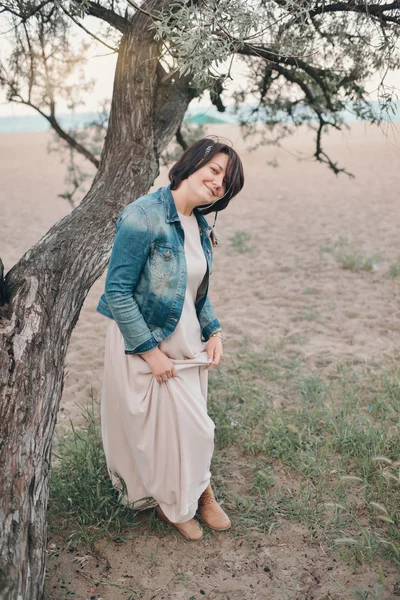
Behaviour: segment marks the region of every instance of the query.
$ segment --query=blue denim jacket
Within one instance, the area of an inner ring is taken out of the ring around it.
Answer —
[[[149,351],[173,333],[181,316],[187,284],[187,269],[184,248],[184,233],[171,192],[170,184],[144,196],[127,206],[118,217],[116,225],[116,235],[111,255],[105,286],[105,292],[101,297],[96,310],[101,314],[115,320],[124,338],[126,354],[137,354]],[[214,313],[208,297],[209,277],[212,265],[212,246],[209,236],[210,227],[204,217],[195,210],[200,232],[201,243],[207,262],[207,272],[198,290],[196,301],[196,312],[199,320],[204,341],[208,340],[211,334],[220,329],[220,324]]]

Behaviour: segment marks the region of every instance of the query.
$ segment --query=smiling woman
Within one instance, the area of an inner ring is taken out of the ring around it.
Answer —
[[[172,168],[169,174],[174,200],[188,206],[189,212],[195,207],[204,214],[221,211],[227,207],[231,199],[242,189],[244,182],[243,169],[241,161],[237,154],[230,145],[213,138],[205,138],[198,141],[185,151],[179,160]],[[204,187],[209,191],[204,199]],[[193,203],[197,196],[197,203]],[[210,204],[210,197],[214,199]]]
[[[202,528],[194,517],[198,509],[202,520],[212,529],[221,530],[230,527],[230,520],[215,500],[210,483],[210,467],[214,444],[214,424],[207,413],[207,369],[218,364],[223,354],[221,327],[208,298],[209,277],[212,264],[211,228],[201,213],[223,210],[244,185],[243,167],[239,157],[230,145],[206,137],[188,149],[170,171],[171,184],[137,200],[126,207],[117,220],[117,228],[104,291],[97,310],[111,319],[107,330],[101,416],[103,441],[109,472],[115,486],[122,490],[122,501],[136,508],[157,504],[159,517],[173,524],[187,540],[200,540],[203,536]]]

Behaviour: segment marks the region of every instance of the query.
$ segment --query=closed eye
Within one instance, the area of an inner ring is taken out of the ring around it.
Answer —
[[[211,171],[215,174],[219,174],[220,171],[215,168],[216,167],[210,166]],[[226,179],[224,178],[222,183],[223,183],[224,186],[226,186]]]

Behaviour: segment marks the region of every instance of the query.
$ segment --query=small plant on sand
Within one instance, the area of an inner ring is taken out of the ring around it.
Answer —
[[[389,269],[389,277],[393,279],[397,278],[400,274],[400,260],[399,260],[390,264]]]
[[[343,269],[355,271],[372,271],[376,270],[383,260],[383,255],[379,253],[369,256],[365,256],[358,250],[353,247],[346,236],[340,236],[333,246],[321,246],[320,248],[321,252],[331,253]]]
[[[241,253],[247,253],[251,252],[252,248],[248,243],[251,239],[251,234],[245,231],[237,230],[234,235],[229,238],[229,240],[235,251]]]
[[[320,313],[312,308],[310,307],[304,309],[295,316],[293,320],[295,321],[299,321],[303,320],[311,322],[316,320],[320,317]]]
[[[376,270],[383,259],[382,254],[377,254],[365,257],[362,253],[349,246],[342,246],[337,249],[334,254],[337,261],[341,266],[344,269],[356,271],[368,271],[370,272]]]
[[[322,253],[326,253],[333,254],[335,249],[334,246],[322,245],[320,247],[320,252]]]
[[[307,287],[303,289],[302,292],[303,295],[313,295],[317,293],[317,289],[313,287]]]

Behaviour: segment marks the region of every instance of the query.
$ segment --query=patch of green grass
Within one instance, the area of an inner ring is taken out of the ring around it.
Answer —
[[[378,556],[400,563],[400,459],[399,455],[400,369],[397,362],[387,367],[376,365],[363,369],[345,364],[337,366],[337,372],[325,377],[323,369],[311,370],[299,351],[270,344],[254,353],[244,341],[239,355],[227,357],[220,367],[210,371],[209,412],[216,425],[216,448],[213,459],[213,474],[218,496],[232,513],[235,535],[245,535],[254,528],[267,534],[287,520],[307,525],[316,543],[334,547],[343,559],[357,566],[375,561]],[[92,547],[97,537],[106,535],[123,540],[125,532],[140,522],[135,512],[119,503],[117,490],[112,487],[107,470],[102,446],[97,407],[93,400],[85,414],[86,424],[84,428],[72,430],[69,436],[59,440],[54,449],[58,459],[52,469],[49,509],[50,522],[53,527],[64,525],[74,541]],[[245,478],[239,490],[224,482],[239,463]],[[165,535],[164,525],[150,513],[149,527]],[[289,409],[273,409],[273,399],[280,393]]]
[[[308,376],[304,376],[297,382],[297,386],[300,393],[305,402],[314,404],[315,405],[320,405],[325,399],[329,390],[329,386],[319,377],[315,375]]]
[[[289,338],[288,336],[287,341],[288,344],[299,345],[306,343],[307,339],[305,336],[299,333],[294,333],[296,334],[292,334]]]
[[[400,274],[400,260],[390,264],[389,269],[389,277],[393,279],[397,278]]]
[[[305,308],[305,309],[299,312],[294,318],[295,321],[298,321],[303,320],[311,322],[316,320],[320,318],[320,313],[312,308]]]
[[[210,413],[216,424],[217,445],[235,445],[258,464],[248,489],[238,498],[227,493],[228,501],[241,512],[237,527],[258,527],[264,532],[287,519],[305,523],[327,544],[332,544],[344,559],[357,565],[372,561],[378,555],[400,562],[400,517],[398,509],[400,502],[399,454],[400,370],[382,368],[373,373],[368,371],[361,373],[346,365],[339,366],[336,378],[323,379],[322,373],[311,373],[302,360],[288,377],[284,372],[290,361],[281,354],[261,353],[258,361],[251,359],[251,370],[243,347],[241,363],[247,367],[237,373],[226,360],[224,366],[210,374]],[[258,376],[260,367],[265,368],[272,360],[279,375],[278,381],[282,394],[298,408],[284,411],[274,410],[268,400],[268,384],[264,385]],[[276,473],[283,465],[288,471],[288,477],[301,485],[297,490],[287,490],[277,484]],[[235,421],[235,435],[230,438],[228,432],[230,419]]]
[[[322,245],[320,247],[320,252],[323,253],[328,253],[332,254],[334,252],[335,248],[334,246]]]
[[[369,256],[365,256],[358,250],[352,246],[346,236],[340,236],[333,246],[321,246],[319,251],[332,254],[338,263],[343,269],[355,271],[366,271],[370,272],[376,270],[384,259],[383,255],[379,253]]]
[[[252,251],[252,248],[249,243],[252,237],[251,234],[245,231],[238,230],[229,239],[234,250],[239,253],[248,253]]]
[[[253,467],[255,473],[252,480],[252,484],[251,491],[257,491],[261,498],[265,498],[266,495],[275,484],[273,471],[270,465],[259,465],[256,461]]]
[[[380,582],[375,584],[371,590],[365,591],[359,588],[354,588],[349,590],[337,581],[336,582],[343,591],[347,591],[351,594],[351,598],[358,600],[389,600],[392,596],[387,596],[385,592],[385,588],[384,577],[380,576],[381,581],[383,577],[383,583]]]
[[[72,425],[69,433],[54,440],[53,461],[50,483],[49,511],[48,515],[50,528],[59,529],[60,525],[70,532],[70,544],[81,544],[92,549],[95,539],[106,535],[115,538],[121,535],[124,530],[139,525],[136,518],[137,512],[119,503],[119,493],[112,485],[108,473],[102,444],[98,405],[92,395],[90,404],[82,410],[85,421],[85,427],[77,429]]]
[[[335,258],[342,268],[355,271],[370,271],[376,270],[379,265],[383,260],[383,256],[380,254],[364,257],[361,252],[349,246],[347,247],[342,247],[335,252]]]
[[[314,287],[307,287],[303,289],[302,294],[305,295],[313,295],[317,293],[317,289]]]

